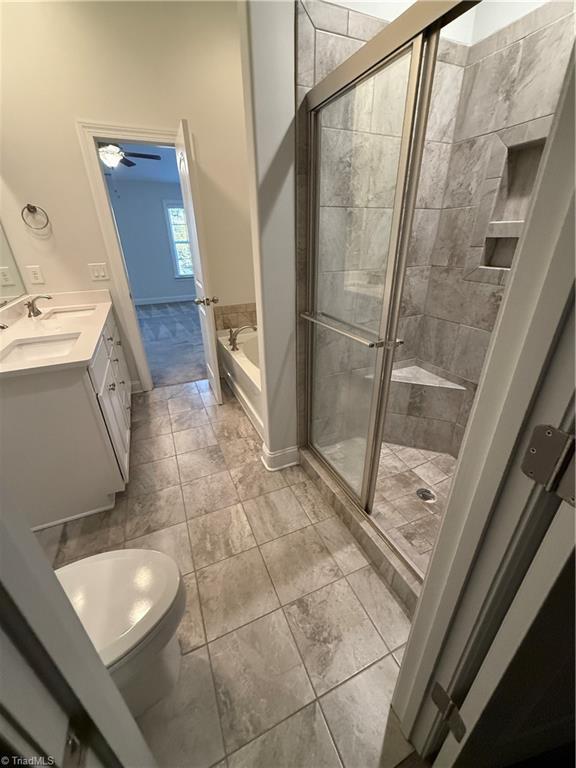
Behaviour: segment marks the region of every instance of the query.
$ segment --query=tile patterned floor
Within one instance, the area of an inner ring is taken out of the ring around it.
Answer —
[[[372,520],[396,546],[400,551],[423,575],[426,571],[442,518],[456,465],[456,459],[450,455],[388,443],[384,443],[381,451]],[[421,501],[415,493],[419,488],[429,488],[436,494],[436,500],[432,503]]]
[[[187,382],[206,378],[206,372],[197,305],[190,301],[142,305],[137,306],[137,313],[154,385],[158,387]]]
[[[49,529],[37,535],[55,566],[112,548],[144,547],[162,550],[177,560],[187,589],[187,609],[178,634],[183,656],[179,682],[172,694],[142,716],[139,724],[160,765],[169,768],[271,768],[380,768],[394,765],[411,751],[409,745],[397,734],[395,759],[381,757],[385,728],[394,721],[387,714],[410,621],[367,561],[354,539],[299,466],[275,473],[266,472],[257,455],[258,436],[229,391],[224,405],[215,407],[205,381],[161,388],[135,398],[131,482],[113,510]]]

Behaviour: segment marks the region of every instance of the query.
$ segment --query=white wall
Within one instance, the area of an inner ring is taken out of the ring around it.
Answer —
[[[176,130],[179,119],[188,118],[195,137],[212,285],[224,304],[254,301],[254,293],[247,183],[248,170],[240,56],[239,23],[235,2],[49,2],[27,3],[2,3],[1,44],[2,97],[1,128],[2,219],[19,265],[40,264],[47,280],[42,290],[64,291],[107,287],[107,283],[91,283],[87,263],[104,260],[104,246],[81,154],[76,128],[77,119]],[[46,242],[29,237],[20,219],[20,209],[28,201],[45,207],[52,221],[53,237]]]
[[[164,201],[182,201],[180,183],[164,183],[145,181],[116,181],[106,177],[107,184],[122,245],[134,301],[156,299],[160,301],[194,296],[194,278],[176,278],[170,238],[165,216]]]
[[[296,401],[295,319],[295,178],[294,3],[289,0],[270,2],[251,1],[240,6],[244,27],[244,76],[246,95],[248,130],[254,172],[250,198],[251,206],[253,239],[256,257],[257,308],[259,320],[259,340],[264,363],[262,380],[264,435],[263,459],[269,468],[274,469],[298,461]]]

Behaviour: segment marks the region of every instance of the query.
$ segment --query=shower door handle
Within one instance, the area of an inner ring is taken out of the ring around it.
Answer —
[[[385,346],[386,342],[382,339],[374,339],[366,337],[339,327],[307,313],[301,313],[300,317],[307,321],[335,332],[345,337],[353,340],[369,348],[377,348]]]

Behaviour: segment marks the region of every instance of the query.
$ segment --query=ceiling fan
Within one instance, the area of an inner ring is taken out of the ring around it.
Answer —
[[[128,167],[132,167],[137,164],[129,159],[130,157],[151,160],[161,160],[161,155],[132,152],[125,152],[118,144],[106,144],[102,142],[98,142],[98,153],[101,160],[108,168],[116,168],[120,163]]]

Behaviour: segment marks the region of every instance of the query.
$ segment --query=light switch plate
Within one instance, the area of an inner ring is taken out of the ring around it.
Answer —
[[[28,273],[30,284],[44,284],[45,282],[44,276],[41,267],[38,265],[28,265],[25,267]]]
[[[10,267],[0,267],[0,286],[11,286],[16,285],[10,271]]]
[[[91,279],[94,281],[104,281],[109,279],[107,268],[107,264],[105,262],[101,263],[89,263],[88,265],[90,272]]]

